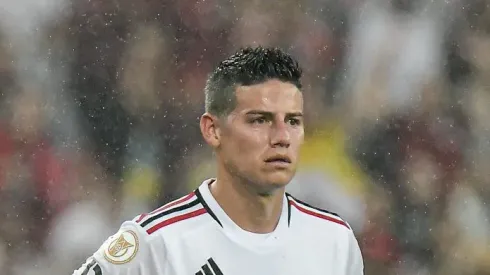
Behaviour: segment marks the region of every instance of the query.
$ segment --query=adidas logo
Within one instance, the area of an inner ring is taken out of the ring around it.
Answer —
[[[209,258],[206,263],[206,264],[203,265],[199,271],[194,274],[198,275],[223,275],[222,271],[220,269],[216,263],[212,258]]]

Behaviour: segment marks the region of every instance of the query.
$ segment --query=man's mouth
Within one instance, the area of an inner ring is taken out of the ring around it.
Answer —
[[[285,156],[272,156],[274,157],[267,158],[265,161],[265,162],[270,163],[291,163],[291,159],[289,157]]]

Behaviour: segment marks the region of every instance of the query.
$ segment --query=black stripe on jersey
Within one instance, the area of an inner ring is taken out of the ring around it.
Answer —
[[[317,207],[315,207],[309,204],[297,199],[289,194],[287,193],[286,192],[286,196],[303,205],[316,210],[320,212],[336,216],[337,217],[341,220],[343,219],[336,213],[331,212]]]
[[[217,223],[222,227],[223,227],[221,223],[218,219],[217,217],[212,211],[208,205],[205,201],[200,192],[199,189],[196,189],[195,192],[194,192],[197,198],[206,210]]]
[[[92,258],[90,262],[86,267],[82,273],[81,275],[87,275],[90,270],[91,270],[92,266],[94,266],[96,263],[94,259]]]
[[[291,216],[291,203],[289,203],[290,198],[288,197],[291,196],[287,193],[286,192],[286,197],[288,201],[287,205],[288,209],[288,226],[290,226]]]
[[[102,272],[100,267],[97,263],[93,268],[93,269],[95,273],[95,275],[102,275]]]
[[[214,275],[208,265],[207,264],[202,266],[202,270],[203,270],[205,275]]]
[[[199,272],[195,273],[195,275],[204,275],[202,271],[197,271]]]
[[[216,275],[223,275],[222,271],[220,269],[216,263],[211,257],[208,261],[215,274]]]
[[[199,204],[199,200],[196,199],[188,203],[162,212],[154,216],[149,217],[149,218],[140,224],[142,228],[146,226],[152,222],[165,216],[170,214],[188,209]]]

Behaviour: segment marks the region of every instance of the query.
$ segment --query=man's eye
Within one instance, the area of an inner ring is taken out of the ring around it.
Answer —
[[[251,122],[254,124],[263,124],[267,122],[265,118],[261,117],[257,118],[254,118]]]
[[[301,124],[301,120],[295,118],[291,118],[290,120],[289,118],[289,124],[292,125],[299,125]]]

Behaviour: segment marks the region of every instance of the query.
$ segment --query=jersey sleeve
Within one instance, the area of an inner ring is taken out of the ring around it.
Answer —
[[[357,240],[352,230],[349,230],[349,244],[347,264],[347,270],[346,275],[363,275],[364,273],[364,266],[362,254]]]
[[[154,254],[161,250],[153,251],[151,241],[150,243],[148,234],[134,221],[128,221],[123,223],[117,233],[109,237],[95,253],[89,257],[85,263],[78,269],[74,271],[73,275],[149,275],[162,274],[157,269],[154,259],[160,259],[164,258]]]

